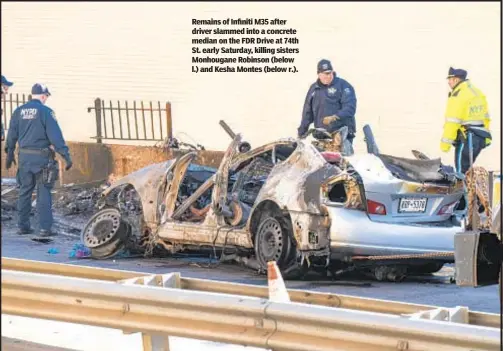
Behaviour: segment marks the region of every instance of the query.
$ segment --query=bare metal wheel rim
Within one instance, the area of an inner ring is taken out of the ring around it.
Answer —
[[[281,226],[279,222],[273,219],[267,219],[264,223],[261,229],[261,240],[259,244],[263,258],[268,261],[272,260],[279,261],[282,255],[283,249],[283,232]]]
[[[121,227],[120,213],[117,209],[109,208],[100,211],[91,218],[81,234],[81,239],[85,246],[91,248],[95,248],[108,243],[117,237],[119,231],[125,229]]]

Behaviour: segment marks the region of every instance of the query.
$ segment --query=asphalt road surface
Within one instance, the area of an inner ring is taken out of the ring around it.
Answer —
[[[56,214],[55,228],[59,234],[51,244],[38,243],[30,240],[31,235],[17,235],[15,227],[16,220],[14,212],[14,218],[2,221],[2,243],[1,248],[3,257],[26,259],[116,269],[156,273],[180,272],[182,276],[257,285],[267,285],[267,278],[246,267],[231,263],[221,264],[210,262],[208,257],[194,257],[180,255],[174,258],[120,258],[101,260],[70,258],[69,254],[75,244],[79,242],[79,230],[85,224],[85,218],[81,216],[61,216]],[[474,311],[500,313],[498,285],[477,288],[459,287],[449,281],[454,273],[453,265],[447,265],[439,272],[432,275],[417,277],[409,277],[400,283],[379,282],[356,276],[333,281],[328,278],[324,279],[316,275],[306,281],[286,281],[287,288],[336,293],[356,296],[448,307],[465,306]]]

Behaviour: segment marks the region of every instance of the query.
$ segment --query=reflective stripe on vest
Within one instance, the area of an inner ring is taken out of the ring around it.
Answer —
[[[453,117],[446,117],[445,120],[446,122],[450,122],[460,124],[462,124],[463,121],[461,119]]]
[[[442,138],[441,141],[449,144],[454,145],[455,141],[456,140],[452,140],[447,138]]]

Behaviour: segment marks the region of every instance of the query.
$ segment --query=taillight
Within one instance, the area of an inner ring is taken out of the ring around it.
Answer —
[[[438,212],[437,214],[439,215],[452,214],[458,202],[458,201],[451,203],[443,206]]]
[[[384,205],[378,202],[373,201],[371,200],[367,200],[367,210],[369,214],[384,215],[386,215],[386,209]]]
[[[321,154],[328,163],[338,163],[341,161],[342,157],[340,153],[336,152],[332,152],[324,151],[326,152],[322,152]]]

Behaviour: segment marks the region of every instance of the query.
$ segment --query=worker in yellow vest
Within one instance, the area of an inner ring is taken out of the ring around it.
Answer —
[[[475,87],[467,78],[467,71],[460,69],[455,69],[451,67],[447,77],[449,86],[452,90],[449,94],[445,116],[445,119],[440,147],[443,152],[448,152],[452,146],[455,146],[455,166],[457,171],[464,175],[470,167],[470,146],[472,150],[473,163],[484,148],[490,145],[492,137],[490,131],[490,118],[486,98],[482,91]]]

